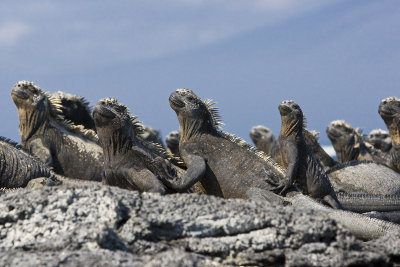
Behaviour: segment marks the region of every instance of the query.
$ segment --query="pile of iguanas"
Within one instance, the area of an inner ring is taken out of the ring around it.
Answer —
[[[259,150],[239,138],[222,130],[218,111],[211,100],[202,100],[191,90],[179,89],[171,93],[169,100],[170,106],[176,113],[180,126],[179,131],[171,132],[166,141],[168,148],[164,147],[159,132],[141,125],[136,116],[132,116],[126,106],[111,98],[102,99],[94,107],[92,113],[88,103],[82,98],[62,92],[46,93],[32,82],[22,81],[14,85],[10,94],[18,110],[21,146],[4,138],[0,139],[0,183],[3,188],[24,188],[31,180],[44,179],[46,184],[80,183],[77,179],[95,181],[108,185],[144,192],[157,192],[162,194],[182,192],[208,194],[226,198],[243,198],[261,200],[271,204],[282,205],[292,204],[306,208],[323,210],[333,218],[339,221],[359,237],[368,239],[380,236],[392,230],[400,230],[400,226],[376,218],[399,222],[400,198],[400,100],[392,97],[381,101],[379,112],[387,125],[390,136],[380,132],[371,133],[368,139],[343,121],[332,123],[328,128],[327,132],[337,152],[339,163],[331,158],[319,145],[316,132],[307,130],[303,113],[299,105],[292,101],[283,101],[278,108],[282,121],[280,134],[277,140],[268,128],[261,126],[254,127],[250,135]],[[368,215],[362,215],[349,211],[364,212],[374,212]]]

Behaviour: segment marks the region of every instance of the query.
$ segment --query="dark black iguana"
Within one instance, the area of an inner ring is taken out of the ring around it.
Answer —
[[[0,188],[16,188],[25,187],[30,180],[41,177],[53,178],[51,171],[45,164],[36,157],[23,149],[20,145],[4,137],[0,137]]]
[[[278,107],[281,117],[281,128],[275,151],[273,156],[281,166],[286,169],[286,173],[285,177],[286,183],[285,187],[282,189],[282,193],[286,192],[295,182],[303,193],[317,199],[324,199],[331,206],[335,208],[342,208],[332,187],[328,177],[325,172],[322,166],[316,158],[305,140],[303,132],[305,131],[305,120],[300,106],[291,100],[285,100]]]
[[[250,137],[252,140],[255,146],[259,151],[263,151],[266,155],[271,155],[273,150],[275,149],[276,143],[276,139],[274,135],[270,129],[262,125],[252,127],[250,133]]]
[[[367,142],[371,144],[377,149],[381,150],[381,151],[386,153],[389,152],[392,146],[392,141],[388,132],[384,130],[380,129],[374,129],[369,133],[367,138]]]
[[[109,185],[118,186],[126,189],[153,192],[157,192],[163,194],[173,192],[164,186],[159,177],[171,177],[176,178],[179,172],[178,168],[170,163],[171,156],[167,154],[163,147],[156,143],[144,141],[138,137],[142,130],[141,125],[135,120],[137,117],[131,117],[129,111],[125,105],[118,103],[117,99],[107,98],[99,101],[94,108],[93,114],[99,139],[102,145],[104,153],[104,183]]]
[[[179,144],[180,136],[179,131],[176,131],[176,130],[169,133],[166,138],[166,143],[167,147],[171,154],[175,156],[176,157],[180,157],[179,148]]]
[[[307,130],[305,129],[303,133],[305,140],[305,141],[312,151],[315,156],[319,161],[325,169],[331,168],[337,165],[339,163],[338,162],[328,155],[324,149],[323,149],[319,143],[317,136],[320,133],[312,130]]]
[[[98,145],[98,141],[94,131],[86,130],[81,126],[74,125],[63,118],[60,110],[61,106],[60,102],[52,98],[31,82],[25,81],[21,81],[14,86],[11,92],[12,99],[17,106],[20,124],[19,124],[22,146],[37,156],[57,173],[68,177],[89,180],[93,180],[100,181],[103,167],[103,153],[102,148]]]
[[[379,106],[378,111],[380,115],[384,121],[389,131],[390,136],[392,141],[392,147],[388,153],[387,151],[387,163],[391,168],[400,173],[400,99],[396,97],[390,97],[382,100]]]
[[[58,91],[52,94],[51,93],[51,98],[61,104],[60,110],[65,120],[71,121],[74,125],[82,125],[86,129],[95,130],[95,126],[94,121],[91,114],[91,109],[89,105],[89,102],[84,99],[84,97],[79,97],[62,91]]]

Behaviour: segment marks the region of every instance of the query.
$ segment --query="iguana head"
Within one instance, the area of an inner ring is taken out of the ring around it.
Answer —
[[[281,103],[278,107],[281,117],[282,124],[281,125],[281,130],[280,134],[283,135],[281,134],[288,136],[292,134],[301,134],[304,127],[304,120],[303,113],[299,105],[294,102],[295,101],[290,100],[286,100],[282,102]]]
[[[250,132],[250,137],[255,145],[257,149],[263,151],[269,155],[273,146],[275,145],[276,140],[274,135],[270,129],[264,126],[260,125],[253,127]]]
[[[114,139],[114,142],[122,142],[134,139],[134,126],[133,122],[134,118],[130,116],[130,113],[128,109],[125,105],[118,103],[117,99],[111,98],[106,98],[101,100],[97,103],[93,109],[93,116],[98,135],[100,142],[104,144],[105,140]]]
[[[142,128],[142,132],[138,135],[138,138],[148,142],[159,143],[157,144],[163,145],[162,139],[161,139],[160,135],[160,131],[154,129],[148,126],[144,126],[143,124]]]
[[[375,129],[370,132],[368,136],[368,142],[374,146],[375,148],[379,149],[384,152],[386,152],[390,150],[392,144],[390,136],[388,132],[384,130],[380,129]]]
[[[48,98],[45,92],[44,92],[37,86],[33,82],[27,81],[20,81],[15,84],[12,89],[11,94],[13,100],[18,110],[19,119],[20,123],[20,128],[21,140],[22,144],[31,136],[32,136],[45,121],[50,111]]]
[[[356,130],[343,120],[338,120],[331,122],[327,128],[326,132],[329,139],[330,139],[338,157],[338,160],[342,163],[357,159],[360,151],[360,145],[361,139],[360,134]]]
[[[173,131],[169,133],[166,138],[166,143],[168,147],[168,148],[173,149],[177,148],[179,146],[179,142],[180,136],[179,131]]]
[[[388,97],[390,98],[383,99],[380,104],[379,107],[378,111],[380,115],[384,121],[389,131],[393,144],[400,145],[400,98],[394,97]]]
[[[79,97],[65,92],[57,91],[51,95],[54,99],[58,99],[60,101],[62,113],[65,119],[70,121],[76,125],[83,125],[86,129],[90,129],[95,130],[95,127],[93,119],[91,115],[91,110],[87,101],[83,97]]]
[[[218,114],[216,110],[211,107],[212,104],[210,100],[202,101],[193,91],[186,89],[178,89],[171,93],[169,98],[169,102],[171,107],[177,114],[180,125],[181,131],[180,130],[181,138],[182,139],[186,140],[193,135],[200,133],[212,133],[218,131],[220,123]]]

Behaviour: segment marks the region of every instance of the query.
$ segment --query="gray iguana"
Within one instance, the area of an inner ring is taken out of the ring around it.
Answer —
[[[353,232],[368,239],[383,235],[399,227],[392,224],[350,212],[339,210],[333,210],[316,202],[301,193],[294,198],[290,196],[283,199],[270,191],[280,192],[285,184],[281,184],[284,178],[285,171],[272,159],[257,151],[242,140],[223,131],[219,127],[220,123],[218,114],[211,101],[204,102],[188,89],[178,89],[171,94],[169,99],[171,108],[176,112],[180,125],[180,133],[181,137],[179,146],[181,155],[188,168],[185,174],[180,177],[171,179],[164,179],[165,184],[169,187],[179,191],[184,190],[197,181],[201,183],[205,189],[206,194],[212,194],[227,198],[240,198],[263,199],[273,203],[289,203],[301,207],[327,211],[331,217],[340,221]],[[296,192],[295,187],[289,194]]]
[[[387,151],[387,163],[391,168],[400,173],[400,99],[396,97],[390,97],[382,100],[379,106],[378,111],[380,115],[384,121],[389,131],[390,136],[392,141],[392,147],[388,153]]]
[[[259,151],[263,151],[267,155],[271,156],[272,152],[275,148],[276,144],[276,139],[274,135],[270,129],[262,125],[252,127],[250,133],[250,137],[252,140],[255,146]]]
[[[16,188],[25,187],[30,180],[41,177],[53,178],[51,171],[43,162],[33,155],[26,151],[18,144],[4,137],[0,137],[0,188]]]
[[[256,150],[241,139],[236,137],[221,130],[217,110],[213,108],[211,100],[204,102],[191,91],[187,89],[178,89],[171,94],[169,100],[171,108],[176,112],[180,126],[180,135],[179,150],[182,158],[188,169],[179,179],[164,179],[165,184],[176,191],[184,191],[198,181],[203,185],[206,193],[227,198],[252,198],[252,188],[263,190],[267,196],[278,197],[269,191],[279,192],[283,187],[284,170],[272,159],[263,153]]]
[[[167,135],[166,140],[167,147],[171,154],[175,156],[176,157],[180,157],[179,148],[179,142],[180,136],[179,131],[172,131]]]
[[[178,167],[173,165],[169,160],[174,160],[164,149],[161,145],[154,143],[141,140],[138,136],[142,132],[142,127],[136,119],[136,116],[131,117],[128,108],[113,98],[107,98],[99,101],[94,108],[93,115],[101,144],[104,152],[104,163],[105,167],[103,181],[105,184],[117,186],[127,189],[140,191],[157,192],[163,194],[172,192],[161,182],[160,177],[176,177],[179,173]]]
[[[58,100],[53,98],[31,82],[26,81],[22,81],[15,84],[11,92],[12,98],[18,110],[20,124],[19,124],[22,146],[37,156],[57,173],[68,177],[89,180],[95,180],[100,181],[103,167],[103,153],[102,148],[98,145],[98,141],[95,132],[90,130],[86,130],[81,126],[77,126],[69,122],[64,119],[60,110],[62,104]]]
[[[281,117],[281,128],[275,151],[273,156],[281,166],[287,170],[285,176],[286,184],[281,193],[286,192],[295,182],[303,193],[317,199],[323,199],[331,206],[335,208],[342,208],[339,202],[328,178],[322,166],[316,158],[310,148],[307,144],[303,133],[306,129],[304,116],[300,106],[291,100],[285,100],[278,107]]]
[[[388,132],[384,130],[380,129],[374,129],[369,133],[367,138],[367,142],[371,144],[377,149],[381,150],[383,152],[389,152],[392,146],[392,141]]]
[[[380,151],[375,149],[372,145],[365,142],[360,130],[355,129],[343,120],[338,120],[330,123],[326,131],[328,136],[332,143],[340,163],[345,163],[353,161],[374,161],[383,164],[387,164],[387,155]]]

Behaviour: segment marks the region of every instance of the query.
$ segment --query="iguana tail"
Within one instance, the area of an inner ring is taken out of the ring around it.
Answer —
[[[400,195],[381,195],[359,194],[345,194],[341,193],[336,195],[339,201],[346,210],[357,212],[368,212],[372,211],[385,212],[400,211]]]
[[[311,198],[300,193],[294,193],[285,198],[285,199],[295,206],[304,208],[318,210],[326,213],[330,217],[341,224],[351,232],[358,238],[362,239],[367,240],[375,239],[381,237],[394,231],[400,231],[400,225],[373,218],[368,217],[364,215],[352,212],[330,208],[319,203]]]

